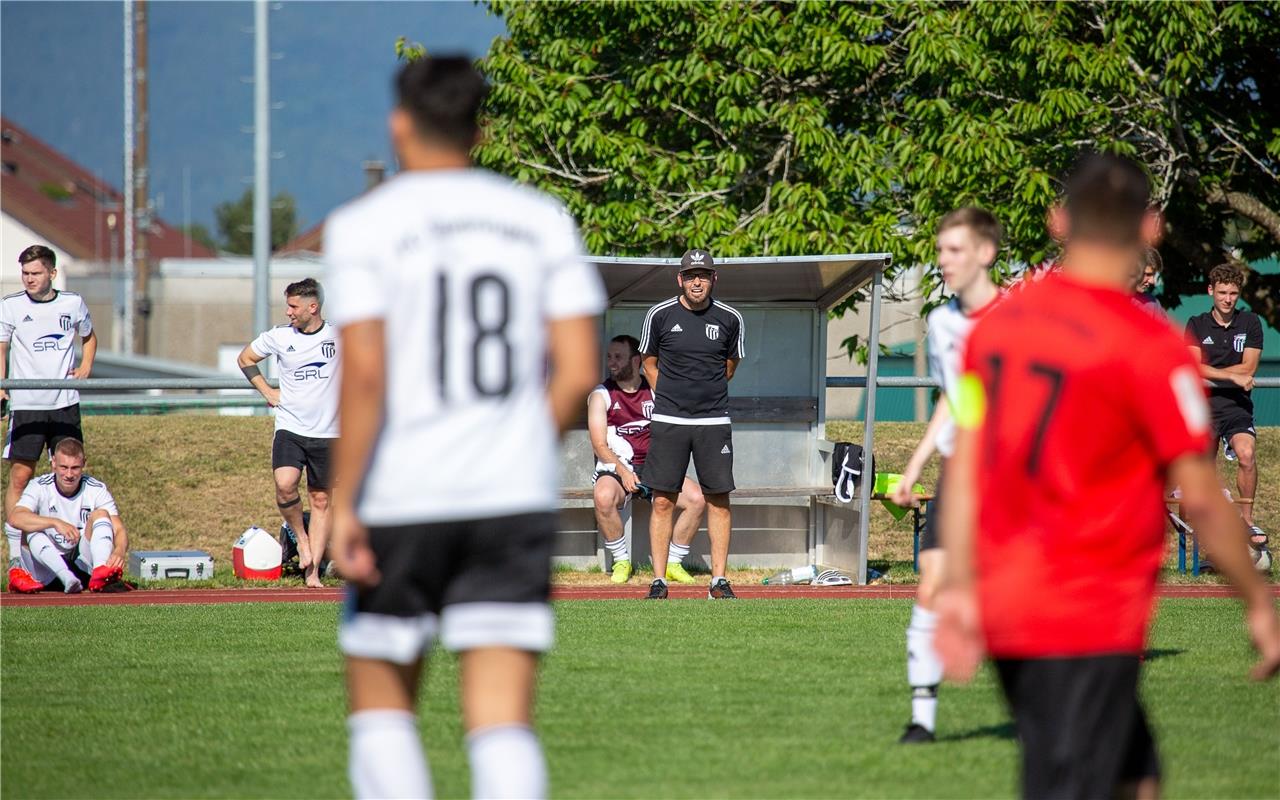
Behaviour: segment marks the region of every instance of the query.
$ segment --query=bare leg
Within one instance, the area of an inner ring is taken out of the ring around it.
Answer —
[[[545,758],[536,735],[531,728],[531,714],[536,680],[537,654],[505,647],[487,647],[463,652],[461,656],[461,689],[464,726],[467,732],[467,746],[471,770],[473,797],[545,798],[547,794],[547,774]]]
[[[619,511],[625,498],[625,493],[620,483],[614,479],[601,476],[593,488],[594,509],[598,527],[604,540],[608,542],[614,542],[624,534],[623,525]]]
[[[707,521],[711,548],[712,576],[726,576],[732,523],[729,493],[705,495],[707,506]]]
[[[1256,443],[1253,436],[1244,433],[1240,433],[1233,436],[1230,443],[1237,456],[1237,485],[1239,497],[1243,499],[1253,499],[1256,493],[1257,481],[1257,472],[1255,448]],[[1253,503],[1241,503],[1239,506],[1240,512],[1247,525],[1253,525]]]
[[[666,579],[666,567],[673,530],[673,516],[676,505],[676,493],[654,491],[653,495],[650,525],[651,555],[655,579]]]
[[[327,543],[329,524],[329,491],[324,489],[312,490],[308,489],[311,516],[308,537],[312,556],[310,565],[305,571],[306,585],[313,588],[322,588],[323,584],[320,578],[320,565],[323,559]]]
[[[276,501],[283,520],[294,532],[297,539],[299,555],[299,565],[304,571],[312,564],[312,553],[309,539],[304,526],[302,505],[298,488],[301,478],[301,471],[295,467],[280,467],[273,471],[276,489]]]
[[[676,506],[679,512],[675,519],[673,533],[673,541],[683,546],[688,546],[695,536],[701,524],[706,507],[706,501],[700,488],[696,482],[686,477],[680,494],[677,500]]]

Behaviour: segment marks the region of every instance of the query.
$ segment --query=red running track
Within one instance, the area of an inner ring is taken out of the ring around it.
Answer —
[[[36,594],[0,594],[0,607],[42,607],[53,606],[207,604],[267,602],[336,602],[341,600],[343,590],[339,588],[310,589],[296,588],[195,588],[170,590],[140,590],[126,593],[65,595],[51,592]],[[734,589],[741,599],[788,599],[805,598],[838,599],[909,599],[915,596],[915,586],[908,584],[853,587],[767,586],[739,586]],[[567,586],[553,588],[553,600],[642,600],[646,591],[643,585],[629,586]],[[1170,598],[1219,598],[1234,596],[1233,591],[1228,586],[1171,584],[1159,586],[1159,596]],[[671,599],[700,599],[706,597],[706,589],[700,586],[673,586],[669,587]],[[1273,595],[1280,597],[1280,586],[1272,586]]]

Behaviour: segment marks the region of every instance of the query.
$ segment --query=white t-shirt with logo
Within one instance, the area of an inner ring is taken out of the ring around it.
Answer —
[[[340,358],[337,329],[326,320],[314,333],[305,334],[288,324],[278,326],[262,333],[250,343],[251,351],[263,358],[276,357],[280,389],[280,402],[276,410],[275,429],[289,431],[300,436],[316,438],[334,438],[338,436],[337,416]]]
[[[88,336],[93,327],[88,308],[78,293],[57,290],[52,299],[42,302],[33,301],[25,290],[5,296],[0,302],[0,343],[9,342],[9,364],[8,377],[15,379],[59,379],[69,377],[74,365],[74,343],[77,336]],[[49,410],[69,407],[79,402],[79,391],[67,389],[46,389],[42,390],[9,390],[11,406],[14,410]]]
[[[375,319],[386,322],[387,392],[383,426],[360,494],[359,515],[366,524],[393,525],[555,511],[557,504],[558,466],[557,430],[546,397],[547,329],[550,321],[600,314],[606,301],[598,272],[584,257],[575,224],[562,206],[549,196],[480,169],[405,172],[334,212],[325,223],[325,243],[331,318],[338,327]]]
[[[113,516],[119,516],[119,511],[112,495],[104,483],[85,474],[76,493],[68,497],[59,492],[54,474],[50,473],[35,478],[28,483],[17,504],[40,516],[56,518],[76,526],[83,533],[90,515],[95,510],[104,508]],[[75,551],[77,544],[69,541],[51,527],[45,531],[62,553],[67,554]]]

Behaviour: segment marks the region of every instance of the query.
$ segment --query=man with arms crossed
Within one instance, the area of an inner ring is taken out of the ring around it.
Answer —
[[[1248,627],[1263,657],[1253,676],[1266,678],[1280,668],[1280,625],[1270,593],[1240,546],[1243,523],[1222,494],[1207,449],[1210,421],[1199,370],[1176,332],[1132,301],[1132,269],[1142,246],[1155,244],[1162,221],[1151,208],[1147,177],[1134,163],[1112,155],[1092,155],[1083,160],[1067,182],[1063,215],[1068,232],[1063,271],[998,304],[969,334],[958,395],[956,447],[945,478],[942,534],[948,554],[936,645],[950,677],[971,678],[985,651],[991,655],[1013,715],[1022,750],[1022,794],[1033,798],[1155,797],[1159,788],[1159,762],[1138,696],[1139,670],[1165,544],[1164,491],[1169,478],[1182,487],[1182,500],[1204,545],[1245,598]]]
[[[932,645],[936,621],[933,604],[942,577],[945,560],[938,533],[942,504],[941,482],[954,448],[955,430],[952,413],[965,338],[976,321],[993,308],[1001,294],[988,272],[997,257],[1002,233],[999,223],[988,211],[970,207],[948,213],[939,223],[937,235],[938,264],[946,287],[954,294],[948,302],[931,311],[927,319],[930,376],[939,382],[942,393],[924,435],[903,473],[903,479],[890,499],[902,507],[916,504],[910,488],[916,484],[935,447],[942,457],[938,490],[928,512],[925,532],[920,543],[918,592],[907,631],[907,672],[912,694],[912,717],[899,742],[906,743],[934,742],[938,687],[942,678],[942,665]]]
[[[326,225],[326,257],[332,271],[332,312],[344,348],[333,504],[334,559],[351,586],[339,630],[350,700],[350,777],[357,797],[431,797],[432,786],[414,715],[424,653],[438,636],[445,648],[460,653],[461,705],[475,797],[545,798],[548,788],[544,756],[531,724],[538,655],[551,647],[554,623],[548,600],[558,504],[558,436],[579,418],[587,393],[598,381],[598,317],[606,302],[597,271],[584,259],[575,225],[563,206],[541,193],[472,166],[468,152],[480,140],[478,117],[488,86],[465,58],[422,58],[401,68],[389,124],[402,173],[331,215]]]
[[[640,370],[639,342],[633,336],[621,335],[613,338],[606,351],[606,362],[610,377],[594,389],[588,397],[588,430],[596,459],[593,486],[596,519],[605,544],[613,559],[612,583],[625,583],[634,572],[619,511],[641,490],[641,472],[648,451],[650,439],[649,425],[654,406],[653,393]],[[686,476],[677,503],[678,514],[666,566],[667,578],[690,585],[695,581],[682,564],[699,526],[706,503],[697,484]]]
[[[1218,383],[1208,390],[1214,437],[1212,444],[1215,452],[1220,439],[1228,455],[1237,461],[1237,488],[1240,499],[1253,501],[1257,487],[1256,438],[1251,394],[1263,347],[1263,329],[1258,316],[1251,311],[1236,309],[1244,273],[1230,263],[1213,267],[1209,274],[1208,291],[1214,304],[1210,311],[1190,318],[1186,326],[1187,340],[1205,378]],[[1253,502],[1240,503],[1240,512],[1249,528],[1254,549],[1266,546],[1266,534],[1253,523]]]
[[[79,294],[53,289],[56,272],[56,254],[46,246],[32,244],[18,256],[24,290],[4,297],[0,304],[0,378],[29,379],[89,378],[98,344],[87,306]],[[78,391],[65,389],[0,391],[0,404],[5,402],[12,411],[2,457],[10,461],[9,483],[3,496],[6,519],[32,477],[41,453],[68,436],[83,441]],[[5,531],[9,549],[9,587],[12,592],[40,591],[42,584],[20,565],[23,534],[6,522]],[[78,334],[82,341],[81,366],[74,368],[74,340]],[[12,359],[11,373],[5,370]]]
[[[646,315],[640,348],[645,375],[656,396],[644,482],[654,493],[650,532],[655,577],[647,599],[665,599],[668,595],[665,568],[673,531],[673,515],[691,456],[707,506],[707,526],[711,545],[712,579],[707,597],[714,599],[736,598],[726,576],[731,528],[730,492],[734,489],[731,423],[728,413],[728,383],[744,353],[745,328],[739,311],[711,297],[717,274],[710,253],[693,248],[683,255],[676,279],[682,294],[652,306]]]
[[[328,539],[331,480],[329,467],[331,442],[337,437],[338,376],[342,364],[336,329],[321,317],[322,289],[316,280],[307,278],[285,287],[286,314],[290,322],[263,332],[240,352],[238,363],[246,377],[276,411],[272,461],[278,509],[297,537],[299,560],[308,587],[321,588],[320,569]],[[271,355],[277,359],[280,389],[271,388],[256,364]],[[309,527],[305,525],[298,487],[305,467],[311,514]]]
[[[57,588],[68,594],[81,592],[86,582],[91,592],[103,591],[121,579],[128,547],[127,534],[114,499],[105,484],[84,473],[86,459],[83,443],[70,437],[59,440],[52,455],[52,472],[30,481],[8,517],[9,524],[26,534],[28,545],[22,552],[22,565],[43,588]]]

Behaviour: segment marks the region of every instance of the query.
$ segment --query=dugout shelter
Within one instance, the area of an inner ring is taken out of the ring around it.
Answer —
[[[831,464],[832,445],[824,436],[828,311],[857,290],[871,285],[868,380],[876,379],[882,274],[892,261],[888,253],[816,256],[716,258],[717,280],[713,295],[742,313],[746,330],[746,354],[729,386],[734,445],[733,538],[729,556],[731,566],[776,568],[818,563],[848,570],[859,583],[866,583],[867,525],[872,481],[866,481],[852,504],[839,503],[832,495]],[[650,305],[677,295],[678,258],[594,257],[610,301],[601,329],[602,341],[624,333],[640,338],[643,319]],[[595,525],[591,485],[594,456],[584,424],[566,435],[561,451],[562,513],[557,560],[580,568],[605,561],[603,546]],[[626,526],[634,561],[649,559],[647,502],[634,502]],[[705,519],[689,556],[709,564]],[[871,453],[875,391],[867,391],[866,435],[862,444]]]

